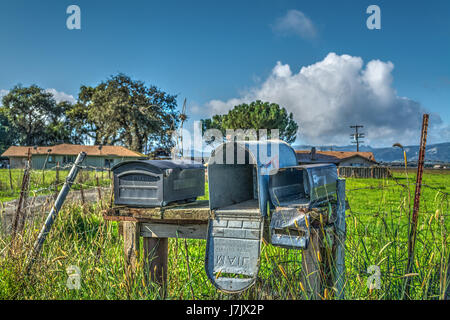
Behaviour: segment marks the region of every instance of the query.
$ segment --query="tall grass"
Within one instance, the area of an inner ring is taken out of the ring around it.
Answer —
[[[412,289],[408,298],[415,299],[436,299],[443,298],[446,287],[450,279],[446,279],[450,249],[447,234],[450,224],[448,196],[450,192],[450,175],[440,175],[428,174],[424,176],[415,253],[414,265],[412,273],[406,273],[409,223],[409,218],[411,214],[414,195],[415,177],[409,173],[408,180],[404,174],[396,175],[394,179],[378,180],[362,179],[358,180],[348,179],[347,194],[351,208],[347,213],[347,241],[346,262],[348,283],[346,293],[348,298],[359,299],[400,299],[405,293],[405,278],[410,276]],[[379,266],[381,273],[381,288],[377,290],[369,290],[367,283],[368,275],[367,270],[370,265]]]
[[[411,211],[415,177],[409,174],[409,181],[403,174],[396,174],[394,179],[347,179],[347,195],[350,208],[347,212],[346,269],[345,299],[400,299],[404,292],[404,281],[406,276],[411,277],[410,299],[443,299],[445,288],[450,281],[446,279],[450,249],[447,233],[449,229],[449,208],[448,199],[450,175],[425,174],[413,273],[405,274],[407,255],[408,218]],[[29,276],[24,275],[24,267],[28,252],[37,235],[42,221],[25,229],[21,245],[10,251],[10,236],[0,237],[0,298],[5,299],[162,299],[164,294],[155,286],[146,284],[143,274],[143,260],[139,261],[135,275],[125,268],[122,239],[118,234],[117,223],[104,222],[98,204],[91,205],[84,213],[79,204],[65,204],[45,244],[39,260]],[[205,240],[187,240],[187,251],[182,239],[169,239],[168,285],[165,299],[307,299],[307,284],[301,282],[301,251],[283,249],[263,244],[261,254],[261,267],[256,285],[241,294],[230,295],[219,292],[210,284],[204,270]],[[65,270],[70,266],[78,266],[81,272],[81,289],[72,291],[66,285],[69,276]],[[366,282],[372,274],[367,269],[373,265],[380,267],[380,289],[370,289]],[[189,255],[190,276],[187,267],[186,254]],[[327,292],[333,292],[333,284],[330,284]],[[333,296],[326,293],[323,298]]]

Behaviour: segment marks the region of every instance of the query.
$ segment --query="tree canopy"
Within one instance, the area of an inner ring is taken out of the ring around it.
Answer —
[[[285,108],[281,108],[278,104],[257,100],[248,104],[241,104],[236,106],[226,114],[222,115],[215,115],[210,119],[202,119],[202,126],[203,130],[212,129],[219,129],[224,136],[227,129],[240,129],[244,130],[252,129],[256,130],[257,138],[261,138],[259,135],[259,129],[267,129],[268,138],[270,138],[270,129],[279,129],[279,138],[289,143],[291,143],[295,141],[298,128],[298,124],[294,121],[292,113],[288,113]]]
[[[31,146],[36,145],[49,145],[77,140],[76,136],[72,136],[72,130],[65,114],[71,107],[70,103],[64,102],[57,103],[52,94],[35,85],[28,87],[24,87],[17,85],[6,95],[2,98],[2,105],[0,108],[0,119],[1,131],[7,133],[1,140],[6,145],[14,144]]]
[[[15,129],[11,124],[6,114],[5,113],[5,109],[0,107],[0,155],[11,145],[13,145],[17,139],[17,133]]]
[[[140,152],[148,151],[150,144],[165,148],[172,147],[171,133],[177,127],[179,120],[177,109],[176,96],[160,90],[155,86],[146,86],[143,82],[134,80],[123,74],[118,74],[101,83],[95,87],[81,86],[77,102],[67,114],[77,133],[81,136],[86,136],[92,138],[95,144],[102,144],[106,145],[121,144],[132,150]]]

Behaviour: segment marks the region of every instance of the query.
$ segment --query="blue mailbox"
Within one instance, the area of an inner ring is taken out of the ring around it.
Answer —
[[[210,281],[219,289],[225,292],[239,292],[251,286],[255,281],[259,270],[260,248],[263,231],[264,219],[267,215],[269,208],[274,206],[270,200],[269,186],[270,176],[276,174],[280,168],[289,167],[297,165],[295,152],[290,145],[280,140],[268,140],[264,141],[246,141],[228,142],[220,145],[212,152],[208,165],[208,176],[210,207],[212,215],[208,228],[205,268]]]

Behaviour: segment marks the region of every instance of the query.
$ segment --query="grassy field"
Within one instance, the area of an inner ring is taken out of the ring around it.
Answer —
[[[443,297],[447,272],[450,248],[448,234],[450,223],[448,195],[450,191],[450,175],[425,173],[414,268],[411,274],[405,274],[407,254],[408,218],[413,204],[415,175],[396,173],[394,179],[379,180],[373,179],[347,179],[347,195],[350,208],[347,213],[346,271],[345,299],[398,299],[402,297],[405,277],[410,277],[412,282],[411,299],[438,299]],[[122,239],[118,236],[117,223],[104,223],[97,205],[92,205],[86,215],[77,204],[64,207],[45,244],[41,259],[29,277],[22,276],[26,253],[38,231],[38,226],[27,228],[21,247],[8,255],[10,240],[6,238],[0,238],[0,299],[161,299],[161,293],[157,288],[145,285],[142,269],[143,263],[139,262],[137,274],[132,278],[128,277],[124,265]],[[186,252],[184,240],[169,239],[169,267],[167,299],[308,299],[299,280],[301,267],[301,252],[262,245],[261,267],[257,283],[250,289],[238,295],[228,295],[219,292],[210,284],[204,270],[205,240],[188,240]],[[66,285],[68,278],[66,270],[70,266],[77,266],[81,272],[81,289],[69,290]],[[367,269],[373,265],[380,267],[381,289],[368,290],[367,281],[371,274]],[[187,255],[189,255],[190,275],[187,266]]]
[[[58,185],[60,190],[70,170],[59,170],[59,180],[56,179],[56,170],[46,170],[43,172],[40,170],[31,170],[30,187],[31,195],[49,194],[55,192],[55,185]],[[22,169],[11,169],[11,180],[10,178],[9,169],[0,169],[0,201],[3,202],[9,201],[19,197],[21,188],[24,170]],[[73,185],[73,189],[78,190],[80,189],[80,184],[82,184],[84,189],[96,186],[96,175],[98,176],[100,186],[110,186],[110,179],[108,179],[108,172],[82,171],[79,175],[76,181],[77,183]]]

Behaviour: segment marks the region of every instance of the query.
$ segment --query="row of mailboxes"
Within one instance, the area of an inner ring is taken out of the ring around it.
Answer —
[[[337,172],[335,164],[298,165],[294,150],[285,142],[277,140],[249,141],[227,142],[217,147],[211,154],[208,164],[209,204],[212,213],[208,226],[205,266],[206,272],[211,282],[219,289],[226,292],[239,292],[251,286],[255,281],[259,270],[260,248],[263,232],[264,220],[270,216],[270,241],[273,245],[289,248],[304,249],[308,246],[309,232],[309,225],[304,214],[310,209],[331,201],[336,197]],[[133,161],[121,163],[113,168],[115,204],[139,207],[164,206],[172,202],[191,201],[204,194],[204,167],[199,163],[183,161],[153,160],[151,161]]]

